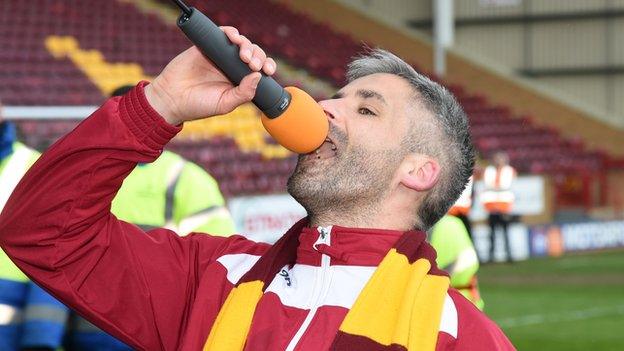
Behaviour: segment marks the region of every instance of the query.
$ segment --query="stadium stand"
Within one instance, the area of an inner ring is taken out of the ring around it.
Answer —
[[[138,5],[123,1],[71,0],[32,0],[27,3],[19,0],[7,0],[0,3],[0,44],[4,48],[0,53],[0,98],[8,105],[99,105],[113,87],[146,79],[156,74],[175,55],[187,47],[188,43],[173,23],[167,23],[155,13],[140,11]],[[233,25],[291,67],[302,68],[315,78],[299,79],[280,71],[279,81],[311,89],[320,98],[344,81],[344,64],[363,47],[361,43],[279,3],[266,0],[247,1],[215,0],[190,2],[221,24]],[[226,195],[263,193],[283,190],[286,178],[294,165],[296,157],[274,143],[262,129],[257,117],[258,113],[252,106],[244,106],[228,116],[188,124],[172,146],[176,151],[206,167],[220,182]],[[554,174],[570,172],[596,173],[609,167],[624,167],[624,161],[610,158],[606,152],[588,151],[581,140],[562,137],[556,129],[535,126],[530,116],[516,116],[507,107],[490,104],[486,96],[468,93],[464,87],[456,84],[447,84],[460,100],[470,118],[475,143],[484,159],[497,150],[507,151],[513,164],[520,172]],[[19,127],[25,141],[41,150],[72,128],[77,122],[57,121],[20,121]],[[152,1],[156,8],[170,5],[166,0]]]

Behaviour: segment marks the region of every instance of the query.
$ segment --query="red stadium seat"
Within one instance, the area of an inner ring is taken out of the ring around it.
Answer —
[[[5,0],[0,3],[0,12],[15,14],[0,21],[0,98],[8,105],[100,105],[106,97],[69,59],[56,59],[44,47],[45,38],[51,35],[76,37],[82,48],[99,50],[108,62],[134,62],[139,64],[148,75],[156,75],[172,57],[189,46],[189,42],[175,26],[165,23],[157,16],[141,12],[132,3],[113,1],[89,0]],[[305,14],[292,12],[287,5],[269,0],[215,0],[211,1],[188,1],[220,24],[237,26],[244,33],[261,44],[268,52],[336,85],[344,84],[344,65],[362,48],[361,43],[344,34],[338,33],[327,25],[315,22]],[[536,127],[529,116],[515,116],[508,107],[492,105],[485,96],[468,93],[462,85],[452,84],[447,87],[457,96],[469,117],[474,141],[483,157],[487,157],[497,150],[507,150],[513,165],[523,172],[540,173],[554,173],[583,168],[597,170],[607,167],[624,167],[624,159],[610,159],[606,153],[589,153],[580,139],[563,139],[556,130]],[[223,192],[227,195],[283,191],[287,177],[295,166],[296,157],[265,160],[259,153],[243,153],[232,138],[219,137],[204,141],[189,141],[177,140],[170,145],[172,149],[207,168],[221,184]],[[29,144],[45,147],[72,128],[76,123],[21,121],[18,126]],[[305,82],[277,76],[278,81],[302,87]],[[26,26],[29,30],[26,36],[22,31]],[[170,5],[169,0],[159,0],[164,4]]]

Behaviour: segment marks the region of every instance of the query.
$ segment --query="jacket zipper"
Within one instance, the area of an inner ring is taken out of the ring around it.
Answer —
[[[321,259],[321,267],[317,279],[321,284],[315,284],[315,288],[313,292],[311,308],[302,324],[293,337],[285,350],[290,351],[294,350],[297,345],[308,328],[322,302],[327,294],[331,279],[330,269],[330,258],[328,255],[322,254]],[[331,241],[331,226],[327,227],[318,227],[319,237],[313,246],[316,251],[316,245],[323,244],[330,245]]]

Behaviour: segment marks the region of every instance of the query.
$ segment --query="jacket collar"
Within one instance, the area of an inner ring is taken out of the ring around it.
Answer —
[[[387,253],[405,232],[392,230],[341,227],[342,226],[334,226],[324,229],[330,229],[329,240],[321,240],[320,228],[314,227],[304,227],[299,236],[299,244],[297,250],[297,263],[316,266],[320,266],[323,254],[330,256],[330,265],[339,265],[377,266]]]

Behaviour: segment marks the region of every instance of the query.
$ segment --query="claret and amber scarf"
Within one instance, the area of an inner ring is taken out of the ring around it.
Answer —
[[[390,350],[431,351],[435,349],[443,306],[449,284],[449,277],[435,266],[435,253],[432,247],[424,242],[426,235],[422,232],[411,231],[403,234],[394,246],[386,255],[358,297],[342,323],[332,343],[331,350],[341,351],[356,350]],[[230,293],[218,314],[203,349],[212,351],[228,350],[243,350],[256,307],[265,290],[283,266],[295,264],[300,231],[308,224],[305,219],[295,224],[281,239],[277,241],[239,281]]]

